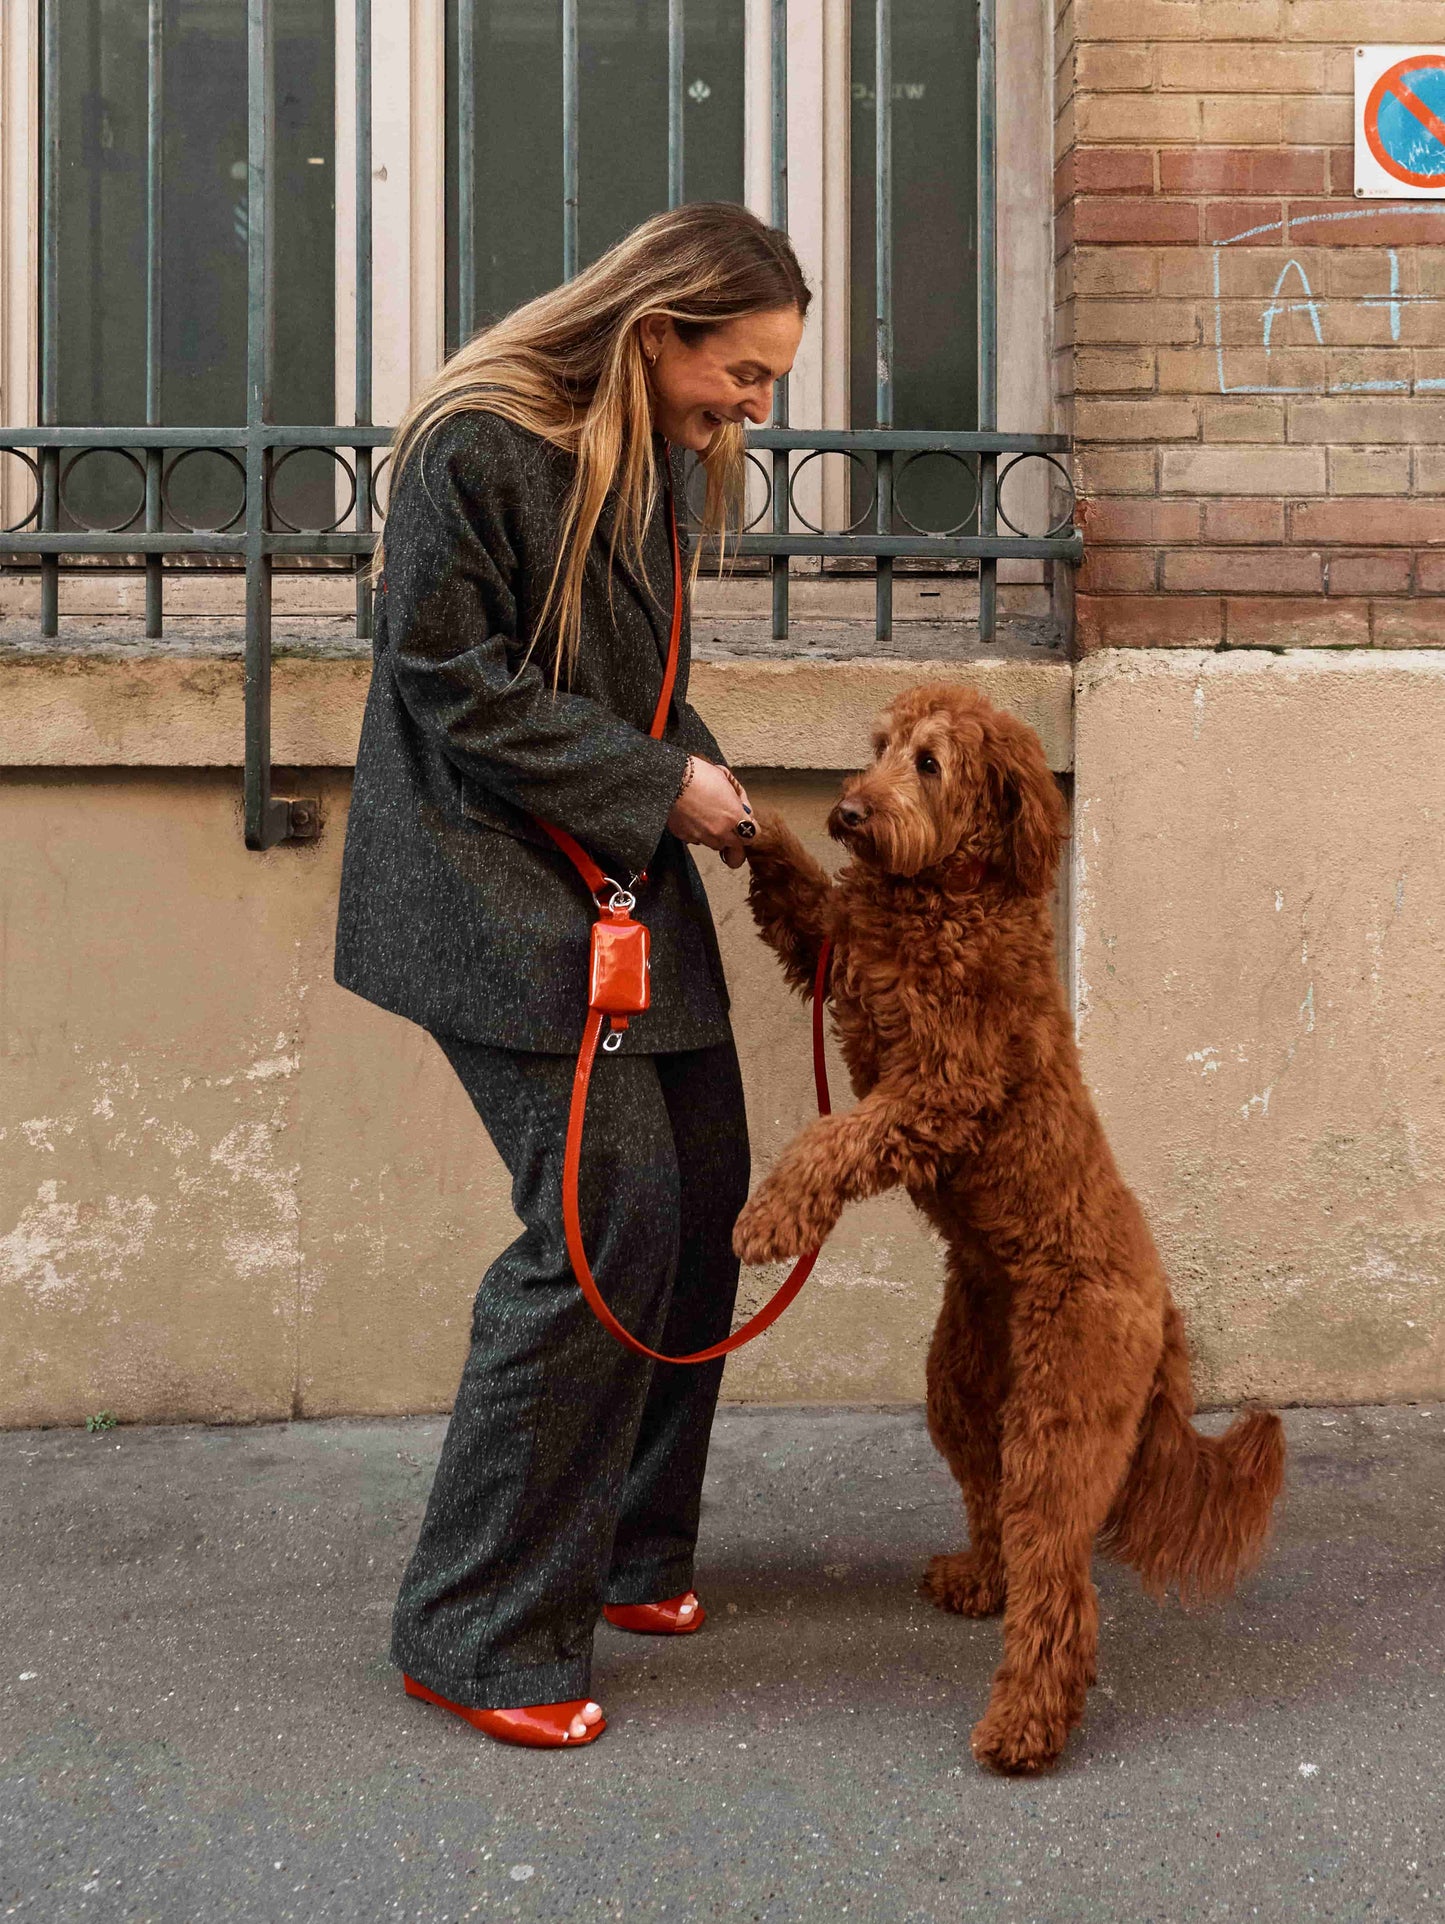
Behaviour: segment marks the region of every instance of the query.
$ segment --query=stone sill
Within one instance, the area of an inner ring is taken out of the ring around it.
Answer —
[[[901,622],[885,653],[867,623],[796,623],[788,644],[773,644],[762,622],[714,622],[697,626],[690,696],[736,767],[844,770],[863,759],[873,717],[901,689],[925,679],[967,683],[1037,728],[1052,768],[1066,772],[1072,765],[1072,667],[1047,622],[1017,618],[1001,625],[1000,640],[984,649],[968,623]],[[233,618],[168,621],[166,639],[148,643],[134,622],[66,620],[60,642],[45,642],[29,621],[0,622],[0,767],[239,767],[243,759],[241,630]],[[272,760],[283,768],[353,766],[371,668],[370,644],[358,643],[348,619],[289,618],[274,624]]]

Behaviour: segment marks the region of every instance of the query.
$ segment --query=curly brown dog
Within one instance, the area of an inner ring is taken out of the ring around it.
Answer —
[[[734,1248],[749,1263],[789,1258],[826,1238],[846,1204],[901,1184],[947,1242],[945,1299],[927,1358],[929,1432],[964,1491],[972,1548],[932,1559],[923,1588],[941,1608],[977,1617],[1004,1611],[1004,1657],[971,1744],[978,1760],[1004,1772],[1037,1772],[1054,1764],[1095,1680],[1098,1608],[1089,1568],[1094,1542],[1135,1567],[1150,1591],[1226,1592],[1262,1552],[1283,1475],[1284,1445],[1278,1417],[1256,1410],[1216,1439],[1197,1434],[1183,1328],[1141,1209],[1119,1174],[1083,1079],[1056,965],[1048,898],[1064,832],[1063,805],[1034,732],[969,690],[938,684],[907,690],[878,721],[872,765],[846,783],[828,826],[853,857],[834,884],[778,818],[764,817],[749,849],[751,910],[794,987],[809,994],[823,938],[832,937],[831,1001],[858,1105],[810,1125],[791,1144],[737,1221]]]

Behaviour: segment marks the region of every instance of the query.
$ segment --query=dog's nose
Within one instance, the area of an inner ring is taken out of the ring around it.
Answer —
[[[861,826],[868,818],[871,811],[865,804],[858,800],[850,798],[839,802],[837,809],[840,820],[850,828]]]

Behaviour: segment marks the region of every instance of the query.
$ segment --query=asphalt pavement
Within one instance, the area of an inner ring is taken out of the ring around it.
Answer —
[[[386,1656],[389,1611],[424,1505],[445,1419],[4,1432],[0,1444],[0,1919],[167,1924],[446,1924],[470,1918],[680,1920],[1182,1924],[1218,1919],[1433,1924],[1445,1919],[1445,1405],[1288,1412],[1289,1482],[1273,1550],[1234,1602],[1191,1612],[1147,1601],[1129,1571],[1099,1561],[1103,1624],[1099,1687],[1055,1775],[1007,1781],[979,1771],[967,1746],[998,1658],[999,1626],[942,1616],[916,1592],[926,1556],[966,1541],[957,1497],[915,1411],[725,1408],[714,1438],[697,1581],[711,1617],[700,1635],[663,1641],[599,1629],[593,1689],[611,1719],[603,1740],[575,1754],[505,1749],[405,1694]]]

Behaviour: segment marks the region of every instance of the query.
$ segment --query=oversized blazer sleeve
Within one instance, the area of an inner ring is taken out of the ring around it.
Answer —
[[[569,832],[607,864],[637,872],[651,860],[681,785],[690,748],[679,739],[660,742],[598,701],[551,687],[551,652],[539,646],[529,657],[519,629],[518,581],[537,578],[537,547],[555,536],[555,506],[536,467],[524,460],[515,435],[495,416],[471,414],[444,422],[410,460],[394,491],[387,520],[385,587],[391,666],[402,701],[416,724],[463,774],[512,804]]]

